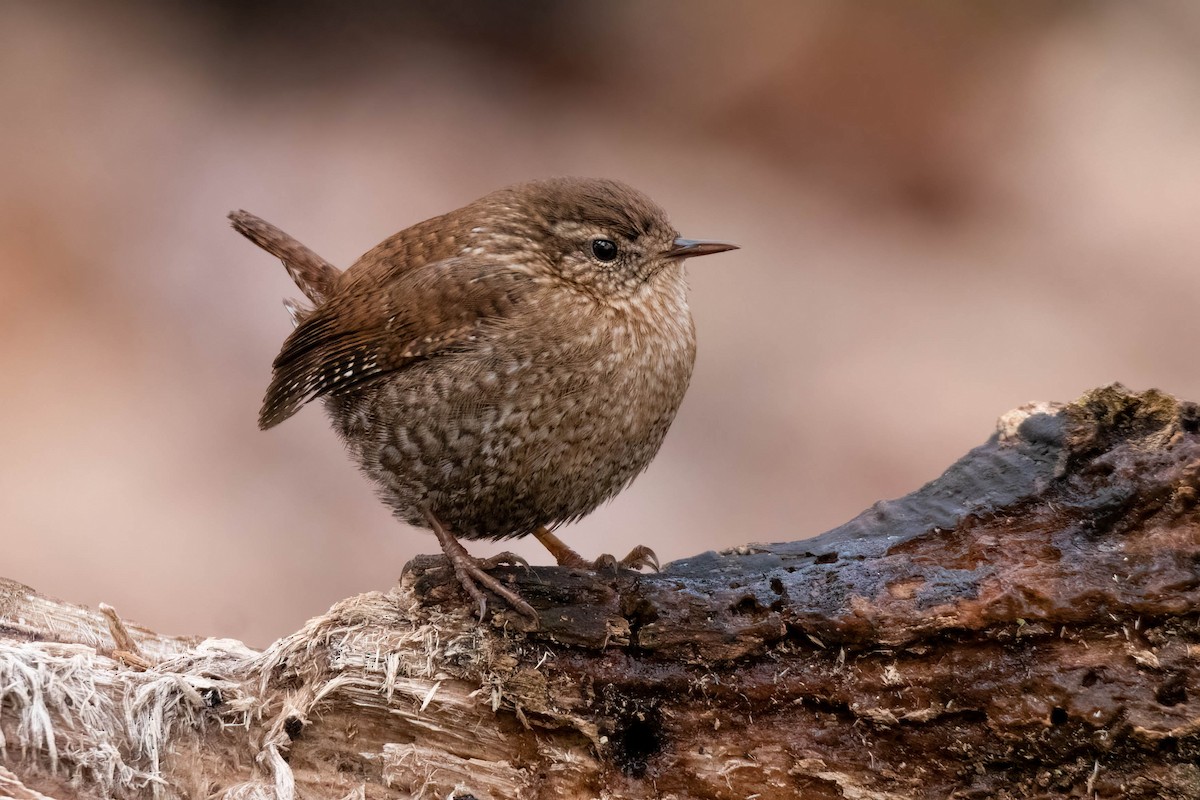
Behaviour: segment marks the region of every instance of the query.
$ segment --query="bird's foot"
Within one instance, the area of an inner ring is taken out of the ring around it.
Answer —
[[[426,511],[426,516],[446,555],[462,588],[478,605],[478,613],[481,623],[487,617],[487,598],[480,586],[485,587],[504,600],[515,610],[536,622],[539,618],[536,610],[517,593],[489,574],[486,570],[501,564],[519,564],[529,567],[524,559],[511,553],[502,553],[486,559],[478,559],[472,556],[455,537],[430,513]]]
[[[596,571],[607,569],[615,571],[619,569],[627,569],[640,570],[644,568],[648,568],[656,572],[660,570],[660,563],[654,551],[643,545],[639,545],[634,548],[623,558],[618,561],[612,554],[602,554],[591,563],[591,568]]]
[[[655,571],[660,569],[658,558],[650,548],[640,545],[634,548],[630,553],[620,560],[609,554],[601,555],[593,561],[588,561],[567,545],[545,527],[541,527],[534,532],[535,536],[555,558],[559,566],[592,571],[627,569],[640,569],[648,567]]]

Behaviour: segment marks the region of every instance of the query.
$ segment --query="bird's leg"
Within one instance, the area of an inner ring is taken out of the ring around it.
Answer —
[[[656,571],[660,570],[657,557],[650,548],[640,545],[619,561],[609,554],[602,555],[593,561],[588,561],[561,540],[544,526],[541,526],[534,531],[534,535],[555,558],[559,566],[577,569],[587,569],[594,570],[622,568],[627,569],[638,569],[648,567]]]
[[[547,548],[559,566],[580,569],[590,568],[594,566],[544,526],[540,526],[533,532],[536,539]]]
[[[424,514],[452,567],[459,582],[468,595],[479,604],[479,621],[486,620],[487,602],[486,596],[480,588],[480,583],[505,600],[512,608],[536,621],[538,617],[537,611],[516,593],[505,586],[485,571],[485,566],[491,566],[497,563],[524,563],[523,559],[507,552],[483,561],[470,555],[454,535],[443,526],[431,512],[425,509]]]

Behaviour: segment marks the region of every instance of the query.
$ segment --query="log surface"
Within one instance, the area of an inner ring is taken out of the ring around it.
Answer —
[[[1133,393],[1113,385],[1068,404],[1032,404],[1002,416],[996,434],[916,493],[876,505],[840,528],[813,539],[709,553],[669,564],[659,574],[593,574],[548,567],[497,569],[541,614],[537,626],[502,609],[480,626],[440,556],[414,559],[395,589],[348,599],[260,653],[233,641],[162,637],[91,610],[49,600],[20,585],[0,580],[0,795],[19,797],[137,797],[720,798],[1198,798],[1200,788],[1200,409],[1156,391]]]

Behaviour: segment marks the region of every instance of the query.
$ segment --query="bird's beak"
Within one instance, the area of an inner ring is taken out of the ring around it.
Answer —
[[[706,240],[695,240],[680,238],[675,238],[672,247],[663,254],[669,259],[680,259],[713,254],[739,249],[737,245],[725,242]]]

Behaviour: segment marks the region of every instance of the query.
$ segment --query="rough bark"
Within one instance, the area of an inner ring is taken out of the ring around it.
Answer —
[[[17,797],[512,798],[813,798],[1200,797],[1200,410],[1156,391],[1134,394],[1114,385],[1067,405],[1034,404],[1004,415],[994,436],[915,494],[876,505],[849,523],[814,539],[706,554],[670,564],[659,574],[587,574],[556,568],[498,569],[541,613],[537,629],[502,609],[488,625],[476,624],[443,559],[418,557],[393,591],[350,598],[260,653],[233,641],[161,637],[99,612],[47,599],[18,584],[0,581],[0,795]]]

